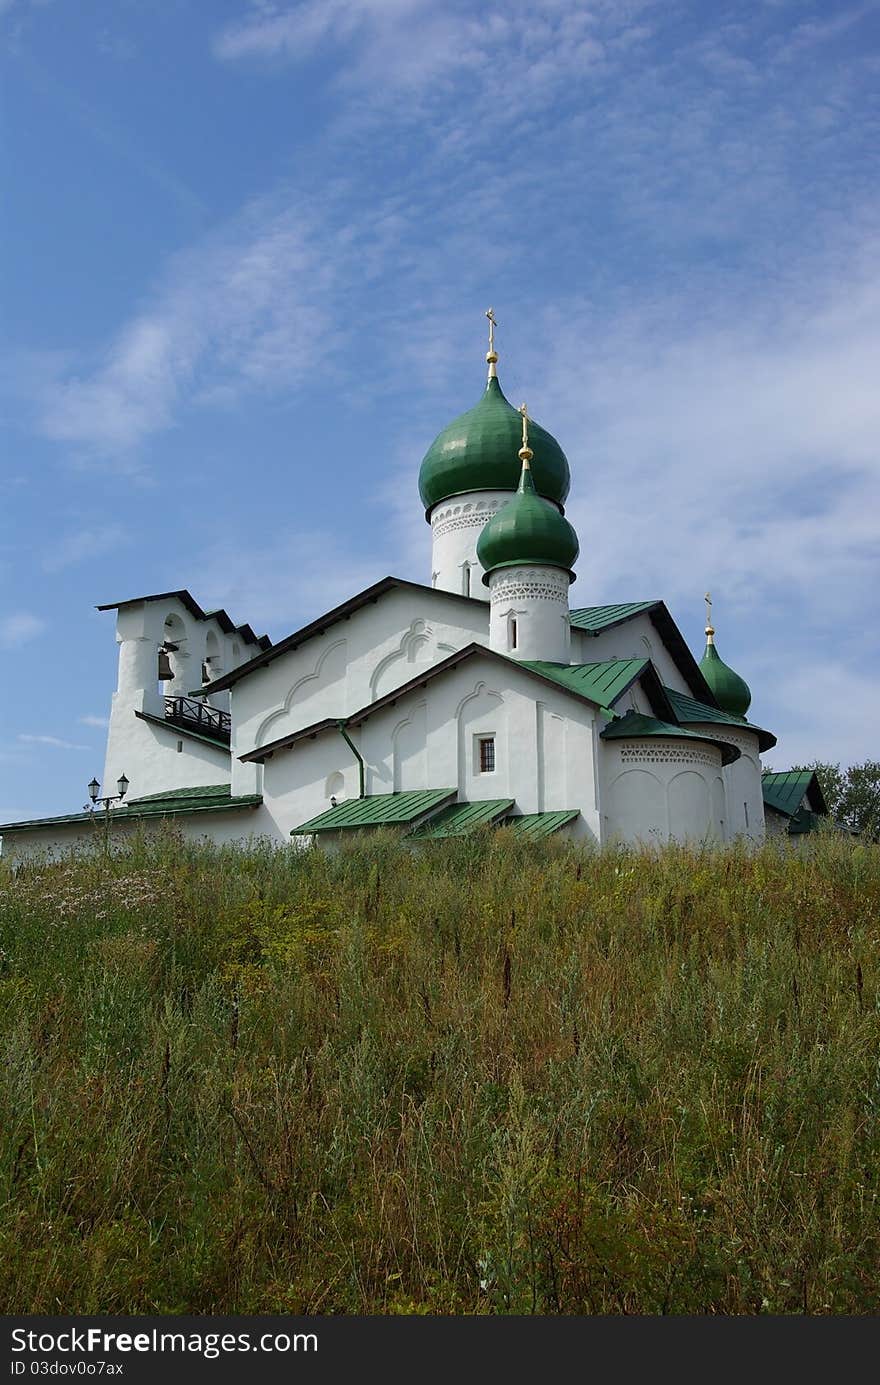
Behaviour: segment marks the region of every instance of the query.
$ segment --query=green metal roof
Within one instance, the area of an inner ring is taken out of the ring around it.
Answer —
[[[484,801],[452,804],[442,810],[410,834],[411,838],[444,838],[466,834],[478,828],[493,825],[514,807],[514,799]]]
[[[570,613],[570,624],[574,627],[592,632],[596,632],[619,623],[633,616],[651,609],[660,603],[656,600],[628,603],[622,603],[574,609]]]
[[[699,667],[719,706],[725,710],[737,715],[745,715],[751,703],[751,693],[746,681],[722,660],[714,643],[714,634],[707,628],[707,643]]]
[[[479,490],[515,491],[520,477],[520,464],[517,453],[521,443],[522,417],[504,396],[497,378],[491,377],[478,403],[447,426],[435,439],[421,463],[418,488],[427,514],[435,504],[452,496]],[[557,440],[538,424],[531,421],[529,439],[534,455],[535,484],[539,494],[563,505],[568,493],[571,476],[567,460]]]
[[[805,795],[809,795],[811,808],[819,813],[827,814],[827,807],[815,771],[807,770],[791,770],[782,772],[773,772],[762,774],[762,792],[765,803],[772,808],[793,818],[799,811]]]
[[[517,493],[489,519],[478,538],[477,556],[485,571],[483,583],[488,585],[490,573],[500,568],[525,565],[553,566],[565,570],[574,581],[572,569],[579,553],[578,539],[572,526],[556,507],[539,496],[530,469],[523,464]]]
[[[761,752],[765,751],[776,744],[776,737],[771,733],[751,723],[744,717],[712,707],[666,686],[664,690],[671,704],[677,720],[680,724],[695,723],[714,723],[741,727],[756,734]]]
[[[739,749],[721,739],[717,739],[667,723],[646,715],[630,711],[625,716],[615,719],[600,732],[600,737],[607,740],[622,739],[638,739],[650,737],[679,738],[711,744],[720,750],[723,764],[731,763],[740,757]]]
[[[632,685],[651,663],[646,657],[622,660],[613,659],[594,663],[567,665],[543,661],[517,661],[520,665],[553,681],[575,694],[607,708]]]
[[[389,825],[406,825],[446,805],[458,793],[454,787],[441,789],[400,792],[347,800],[292,829],[290,835],[306,835],[325,831],[352,830]]]
[[[230,755],[230,744],[228,740],[223,740],[179,725],[169,720],[137,710],[133,714],[138,718],[173,733],[179,737],[188,738],[205,743]]]
[[[229,785],[209,785],[167,790],[152,794],[128,799],[126,806],[147,805],[153,805],[160,802],[173,804],[191,800],[195,802],[201,803],[208,799],[215,800],[229,799],[231,795],[231,789]]]
[[[230,787],[221,785],[172,790],[131,800],[111,811],[111,820],[119,822],[225,811],[257,806],[262,803],[262,795],[243,795],[232,797]],[[84,824],[91,821],[101,824],[104,820],[103,810],[96,810],[0,825],[0,834],[9,834],[23,830]]]
[[[578,817],[579,809],[573,809],[520,815],[508,818],[503,825],[511,829],[515,834],[533,839],[544,837],[552,834]]]

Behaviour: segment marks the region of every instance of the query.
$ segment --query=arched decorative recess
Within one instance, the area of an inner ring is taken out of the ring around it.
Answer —
[[[370,678],[370,700],[374,701],[383,694],[406,682],[410,675],[404,668],[414,664],[429,665],[434,659],[421,657],[426,651],[435,650],[440,654],[455,652],[455,645],[435,641],[434,629],[422,618],[416,618],[403,635],[397,648],[379,661]],[[399,664],[404,665],[397,677],[392,676],[389,671]]]
[[[347,643],[344,638],[333,643],[325,650],[317,661],[312,671],[302,676],[294,682],[285,699],[283,706],[270,712],[260,725],[255,740],[255,748],[274,738],[269,733],[272,727],[288,715],[296,701],[302,701],[321,687],[337,680],[345,672],[345,658]]]
[[[670,829],[670,835],[680,840],[704,841],[714,836],[712,829],[712,814],[709,785],[701,772],[695,769],[683,769],[669,781],[667,792]]]
[[[504,697],[499,691],[489,688],[485,682],[479,680],[470,693],[461,699],[455,711],[457,736],[458,788],[467,790],[468,782],[474,778],[471,755],[471,737],[482,731],[492,731],[499,739],[499,752],[504,753],[504,729],[500,723],[504,704]],[[502,762],[499,754],[498,763],[500,769]]]
[[[659,777],[648,769],[625,769],[611,783],[608,790],[609,806],[608,817],[611,834],[614,839],[631,842],[648,842],[656,844],[665,841],[668,836],[665,789]]]

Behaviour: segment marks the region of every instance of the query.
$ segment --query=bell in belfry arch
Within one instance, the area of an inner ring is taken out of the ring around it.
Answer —
[[[174,673],[170,660],[169,654],[165,646],[160,646],[158,654],[158,680],[164,682],[173,681]]]

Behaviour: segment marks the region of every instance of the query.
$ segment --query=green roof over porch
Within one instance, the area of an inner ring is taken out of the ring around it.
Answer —
[[[444,788],[401,792],[371,796],[360,799],[347,800],[292,829],[290,835],[307,835],[328,831],[356,830],[386,826],[415,824],[423,817],[431,815],[456,797],[457,788]]]

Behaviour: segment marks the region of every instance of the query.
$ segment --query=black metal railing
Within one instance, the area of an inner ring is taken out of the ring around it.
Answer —
[[[166,696],[164,700],[165,704],[165,720],[184,729],[194,730],[229,744],[231,737],[231,717],[229,713],[212,707],[198,700],[182,696]]]

